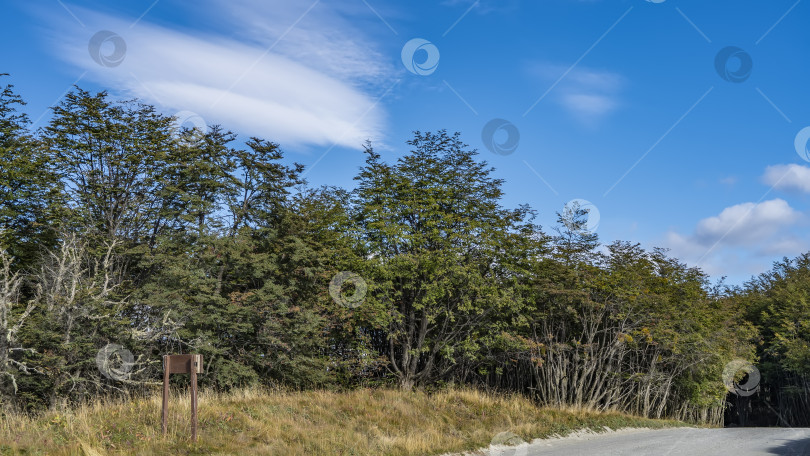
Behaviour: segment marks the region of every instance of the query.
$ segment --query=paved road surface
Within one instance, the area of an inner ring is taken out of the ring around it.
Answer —
[[[502,452],[490,453],[506,456],[592,456],[715,456],[810,455],[810,428],[791,429],[785,428],[741,428],[709,429],[680,428],[661,430],[642,430],[625,433],[599,435],[580,439],[567,439],[538,441],[528,446],[514,447]]]

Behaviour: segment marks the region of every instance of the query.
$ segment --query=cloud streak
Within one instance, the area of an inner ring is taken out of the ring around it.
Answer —
[[[619,93],[624,83],[623,77],[616,73],[585,68],[576,68],[564,78],[556,89],[555,98],[559,104],[575,118],[584,124],[593,125],[615,110],[620,106]],[[538,64],[531,68],[530,73],[546,81],[553,81],[559,78],[560,74],[564,74],[566,70],[565,66],[549,64]]]
[[[86,10],[80,11],[87,25],[85,29],[70,28],[71,23],[60,23],[58,51],[61,58],[86,72],[90,79],[116,92],[139,98],[162,107],[170,114],[182,110],[196,112],[210,124],[219,123],[246,135],[261,136],[286,145],[333,145],[360,148],[365,139],[381,139],[386,117],[383,108],[374,105],[395,73],[366,41],[349,39],[363,35],[335,17],[336,13],[325,5],[316,5],[311,16],[303,14],[310,5],[271,2],[251,11],[243,0],[227,4],[210,2],[211,14],[218,14],[240,33],[226,37],[212,32],[205,34],[185,32],[141,21],[131,29],[131,19],[101,14]],[[121,65],[110,69],[97,64],[88,54],[87,32],[101,29],[111,30],[126,39],[127,53]]]

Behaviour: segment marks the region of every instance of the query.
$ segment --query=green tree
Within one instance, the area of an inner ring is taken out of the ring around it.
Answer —
[[[762,274],[748,282],[744,288],[736,290],[729,298],[732,303],[744,309],[747,318],[758,330],[759,339],[757,354],[759,359],[756,365],[762,376],[762,394],[755,399],[770,412],[775,412],[770,422],[780,425],[803,426],[810,423],[810,400],[807,395],[810,384],[810,253],[804,253],[792,259],[785,258],[775,263],[770,271]]]
[[[65,96],[64,100],[53,109],[53,117],[44,131],[44,142],[64,183],[75,229],[98,233],[104,239],[120,239],[135,244],[149,238],[149,231],[161,206],[162,187],[164,183],[162,176],[167,166],[166,155],[172,149],[171,128],[172,119],[157,113],[154,107],[134,101],[116,102],[110,101],[106,92],[94,94],[77,88]]]
[[[166,349],[174,351],[198,351],[206,356],[209,372],[204,381],[223,387],[275,381],[301,386],[327,382],[326,356],[323,352],[323,335],[327,331],[319,294],[322,276],[317,243],[312,241],[307,221],[292,211],[291,190],[300,183],[301,165],[282,165],[283,154],[277,144],[255,138],[248,140],[246,150],[231,147],[236,136],[215,126],[203,134],[186,131],[171,161],[171,189],[176,198],[172,203],[177,228],[157,237],[156,245],[143,262],[152,273],[136,295],[156,320],[165,314],[183,325],[167,341]]]
[[[55,245],[55,236],[51,226],[56,222],[59,204],[60,186],[52,163],[43,151],[41,145],[28,131],[29,121],[26,115],[17,110],[26,104],[20,96],[15,93],[12,85],[6,85],[0,92],[0,243],[15,260],[14,268],[31,268],[40,249]],[[0,73],[0,78],[8,75]]]
[[[476,357],[480,348],[478,336],[486,334],[486,324],[492,315],[517,305],[510,290],[501,286],[500,280],[511,273],[513,253],[503,251],[510,244],[503,241],[531,229],[527,225],[528,208],[508,210],[500,206],[502,180],[491,177],[492,169],[484,162],[475,161],[477,153],[462,142],[458,133],[451,135],[443,130],[436,133],[415,132],[408,144],[413,148],[393,166],[382,162],[379,154],[367,147],[367,162],[357,178],[359,183],[356,195],[356,219],[361,235],[359,246],[361,256],[368,259],[361,275],[371,282],[368,309],[360,310],[376,316],[387,332],[387,340],[377,348],[389,358],[389,366],[403,389],[445,378],[456,366],[458,360]]]

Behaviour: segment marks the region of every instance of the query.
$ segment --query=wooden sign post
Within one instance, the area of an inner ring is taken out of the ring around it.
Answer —
[[[163,384],[162,421],[162,431],[164,435],[167,433],[168,421],[169,379],[170,374],[190,374],[191,386],[191,425],[192,441],[196,442],[197,438],[197,374],[202,372],[202,363],[203,359],[202,355],[196,354],[187,354],[183,355],[163,355],[163,362],[164,371]]]

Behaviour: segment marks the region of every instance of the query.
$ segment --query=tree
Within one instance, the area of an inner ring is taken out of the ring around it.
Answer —
[[[810,399],[807,394],[810,389],[810,251],[791,259],[786,258],[775,263],[771,270],[756,277],[729,297],[729,301],[744,310],[746,317],[758,330],[759,340],[757,347],[758,362],[757,366],[762,375],[761,392],[754,405],[764,408],[770,416],[769,423],[777,425],[804,426],[810,423]]]
[[[810,370],[810,253],[775,265],[774,270],[736,290],[712,290],[704,273],[671,257],[662,249],[644,250],[639,244],[618,241],[603,247],[587,225],[588,212],[576,204],[563,210],[550,236],[533,223],[534,211],[527,206],[502,208],[502,181],[456,134],[415,132],[403,157],[388,162],[367,143],[355,190],[306,187],[299,164],[287,162],[279,144],[255,137],[244,141],[220,125],[175,131],[172,118],[137,100],[114,101],[104,92],[94,94],[75,88],[55,109],[47,127],[30,133],[23,101],[8,84],[0,93],[0,377],[1,398],[33,410],[103,394],[136,393],[158,377],[160,354],[198,352],[206,356],[204,384],[224,389],[258,383],[304,388],[397,382],[404,389],[453,383],[479,385],[529,394],[543,403],[619,410],[652,417],[670,417],[719,424],[723,414],[723,371],[729,360],[758,360],[764,377],[759,405],[777,410],[779,424],[806,424]],[[116,353],[124,355],[123,375],[111,375],[107,367]]]
[[[277,144],[252,137],[244,150],[231,147],[236,136],[214,125],[204,134],[184,133],[179,147],[170,158],[171,189],[176,198],[172,203],[177,228],[156,237],[155,248],[144,257],[143,266],[150,274],[135,297],[152,315],[153,320],[165,313],[183,325],[165,343],[175,351],[197,351],[206,356],[209,373],[203,380],[224,388],[276,380],[300,386],[322,384],[327,381],[326,356],[323,352],[323,336],[327,329],[318,295],[323,281],[318,244],[312,241],[307,221],[292,211],[291,189],[300,183],[301,165],[282,165],[283,154]]]
[[[389,366],[402,388],[407,389],[445,377],[461,359],[475,357],[479,347],[477,337],[486,333],[485,325],[492,314],[516,304],[509,290],[500,286],[500,279],[510,274],[512,253],[502,250],[510,244],[502,241],[527,230],[528,207],[509,211],[500,206],[502,180],[491,177],[492,170],[486,163],[474,160],[477,153],[462,142],[458,133],[451,135],[443,130],[436,133],[416,133],[408,143],[413,149],[394,165],[387,165],[371,147],[366,148],[367,160],[357,179],[359,183],[355,201],[355,222],[361,235],[359,247],[362,256],[369,259],[362,273],[373,284],[369,307],[384,326],[387,334],[385,345],[376,347],[389,358]]]
[[[94,95],[77,88],[65,96],[64,100],[53,109],[53,117],[44,131],[44,143],[65,186],[73,229],[96,233],[106,239],[122,239],[133,245],[149,238],[156,219],[160,219],[161,199],[165,182],[164,173],[167,168],[167,154],[173,150],[171,131],[172,119],[157,113],[154,107],[134,101],[111,102],[106,91]]]
[[[5,250],[0,250],[0,379],[0,394],[16,394],[18,390],[17,378],[19,374],[43,373],[42,371],[19,360],[21,354],[34,351],[34,349],[24,347],[19,344],[18,335],[24,324],[34,309],[35,304],[33,300],[21,306],[21,290],[23,279],[21,273],[12,271],[13,258],[9,256]]]
[[[26,103],[15,93],[12,85],[6,85],[0,92],[0,245],[4,246],[10,256],[16,258],[13,268],[22,268],[31,267],[40,249],[54,245],[55,241],[54,232],[50,229],[58,220],[57,215],[59,204],[60,186],[49,157],[44,153],[40,143],[28,132],[29,120],[25,114],[17,111]],[[0,78],[7,75],[0,73]]]

